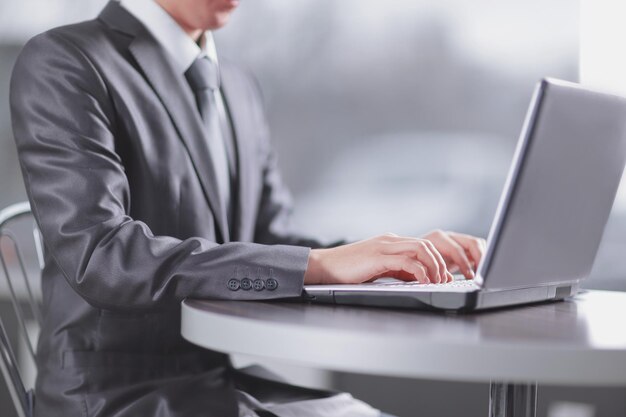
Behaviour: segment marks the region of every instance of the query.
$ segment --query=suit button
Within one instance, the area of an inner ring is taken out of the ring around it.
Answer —
[[[248,278],[243,278],[241,281],[241,289],[246,290],[246,291],[251,289],[252,287],[252,281]]]
[[[236,291],[240,288],[240,284],[239,280],[235,279],[230,279],[227,284],[228,289],[232,291]]]
[[[253,287],[255,291],[260,291],[264,289],[265,287],[265,283],[264,281],[260,279],[257,279],[253,281]]]
[[[278,285],[278,281],[272,278],[268,278],[265,283],[265,287],[270,291],[273,291],[277,289]]]

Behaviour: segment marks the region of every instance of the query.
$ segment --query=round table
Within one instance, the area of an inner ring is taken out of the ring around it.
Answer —
[[[563,302],[549,303],[465,315],[300,303],[185,300],[182,306],[182,336],[193,343],[217,351],[254,355],[328,369],[378,375],[466,381],[491,381],[491,416],[534,416],[536,400],[536,384],[591,385],[626,385],[626,326],[619,323],[626,314],[626,292],[587,291]]]

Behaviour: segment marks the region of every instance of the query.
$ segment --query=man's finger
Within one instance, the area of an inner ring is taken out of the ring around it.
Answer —
[[[408,273],[414,279],[405,279],[406,277],[401,274],[396,275],[401,279],[408,281],[417,281],[421,283],[429,283],[430,281],[427,273],[427,269],[419,262],[409,256],[401,255],[383,255],[383,266],[389,271],[403,271]]]
[[[473,279],[475,275],[474,274],[470,261],[467,256],[463,247],[450,237],[446,235],[444,238],[447,247],[442,251],[445,251],[446,255],[450,257],[459,268],[462,274],[468,279]]]
[[[439,263],[434,253],[432,253],[429,246],[426,241],[417,239],[412,240],[402,240],[386,244],[383,249],[383,253],[394,255],[402,254],[409,255],[417,260],[427,268],[428,275],[431,281],[436,283],[441,282],[445,279],[441,273]]]
[[[452,239],[460,245],[462,246],[465,251],[469,252],[476,267],[477,267],[484,253],[480,239],[467,235],[456,233],[450,233],[449,235],[451,239]]]
[[[435,257],[439,265],[439,269],[441,280],[440,282],[443,283],[448,282],[448,278],[449,272],[448,272],[446,263],[442,255],[432,242],[428,240],[425,240],[431,251]]]

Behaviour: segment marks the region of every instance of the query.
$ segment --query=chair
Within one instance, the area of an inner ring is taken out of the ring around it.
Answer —
[[[35,250],[40,270],[43,266],[43,247],[41,235],[35,222],[28,202],[22,202],[10,206],[0,211],[0,261],[10,295],[19,330],[25,342],[28,353],[33,361],[35,361],[35,350],[29,336],[26,321],[27,315],[24,306],[24,300],[28,304],[30,312],[37,325],[41,325],[42,317],[41,310],[31,288],[22,249],[16,235],[11,227],[15,226],[18,219],[26,219],[31,218]],[[17,364],[16,356],[10,344],[4,324],[0,317],[0,368],[19,417],[33,417],[34,394],[32,389],[27,390]],[[20,275],[26,297],[19,298],[15,278]]]

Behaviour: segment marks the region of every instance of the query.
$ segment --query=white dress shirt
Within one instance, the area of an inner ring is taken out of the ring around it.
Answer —
[[[198,56],[205,54],[214,62],[218,62],[216,50],[212,34],[209,30],[203,34],[202,49],[180,26],[166,11],[153,0],[120,0],[120,4],[144,25],[169,54],[181,74],[184,74]]]

